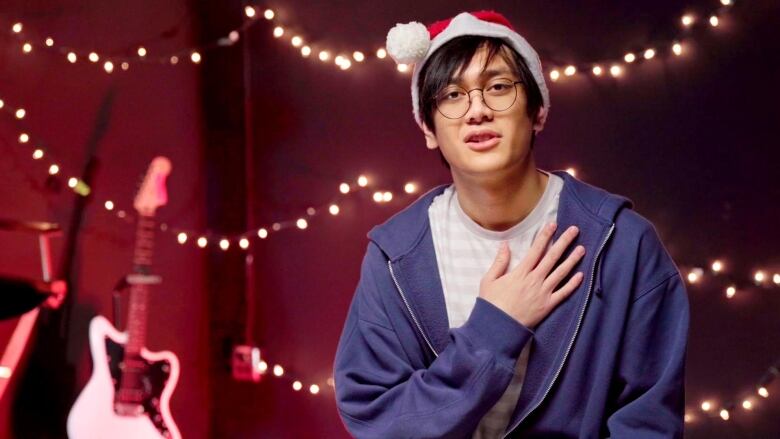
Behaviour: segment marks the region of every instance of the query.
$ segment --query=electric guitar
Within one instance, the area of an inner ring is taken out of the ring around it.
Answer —
[[[105,317],[98,315],[92,319],[89,326],[89,341],[94,370],[90,379],[72,407],[67,420],[67,431],[70,439],[130,439],[163,438],[180,439],[181,435],[171,416],[169,402],[179,377],[179,364],[177,356],[169,351],[151,352],[145,348],[148,315],[147,310],[150,285],[159,283],[159,277],[151,275],[151,267],[155,228],[154,216],[157,208],[168,203],[165,181],[172,168],[168,158],[158,157],[152,161],[134,202],[134,207],[138,214],[138,220],[133,259],[133,274],[129,276],[130,294],[126,332],[119,332]]]

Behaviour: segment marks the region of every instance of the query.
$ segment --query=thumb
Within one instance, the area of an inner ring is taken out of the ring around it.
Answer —
[[[509,264],[510,256],[510,252],[509,247],[506,241],[503,241],[500,246],[496,258],[486,273],[483,279],[490,280],[494,280],[503,275],[506,271]]]

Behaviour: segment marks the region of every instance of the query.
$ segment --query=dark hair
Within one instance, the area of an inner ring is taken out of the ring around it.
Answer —
[[[502,39],[482,36],[465,35],[455,38],[441,46],[428,60],[421,70],[419,78],[419,107],[422,121],[435,134],[434,115],[436,108],[435,96],[456,76],[463,72],[479,49],[483,47],[487,48],[487,54],[483,68],[484,71],[496,55],[503,57],[513,72],[522,82],[526,96],[526,111],[531,120],[535,120],[543,104],[543,99],[538,85],[525,61],[518,52]],[[536,133],[532,132],[531,148],[533,148]],[[449,168],[448,164],[442,155],[443,162]]]

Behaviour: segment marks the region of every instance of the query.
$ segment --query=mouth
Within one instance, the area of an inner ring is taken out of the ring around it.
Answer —
[[[492,131],[480,131],[467,135],[464,141],[469,148],[475,151],[484,151],[492,148],[497,145],[500,141],[501,136],[497,133]]]

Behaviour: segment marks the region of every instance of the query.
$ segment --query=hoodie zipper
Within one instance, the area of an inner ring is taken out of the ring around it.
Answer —
[[[595,258],[591,275],[590,282],[584,304],[580,312],[574,333],[568,345],[563,358],[550,383],[538,403],[531,408],[526,415],[515,423],[501,438],[505,438],[515,430],[531,413],[537,409],[546,398],[561,372],[580,329],[585,311],[588,305],[593,286],[593,282],[599,257],[604,247],[611,236],[615,226],[613,222],[605,239],[600,246]]]
[[[388,261],[388,265],[390,274],[397,289],[415,325],[422,336],[427,345],[436,358],[439,355],[433,347],[428,338],[424,332],[418,320],[413,312],[411,307],[408,302],[403,291],[400,286],[396,278],[392,265],[390,261]]]

